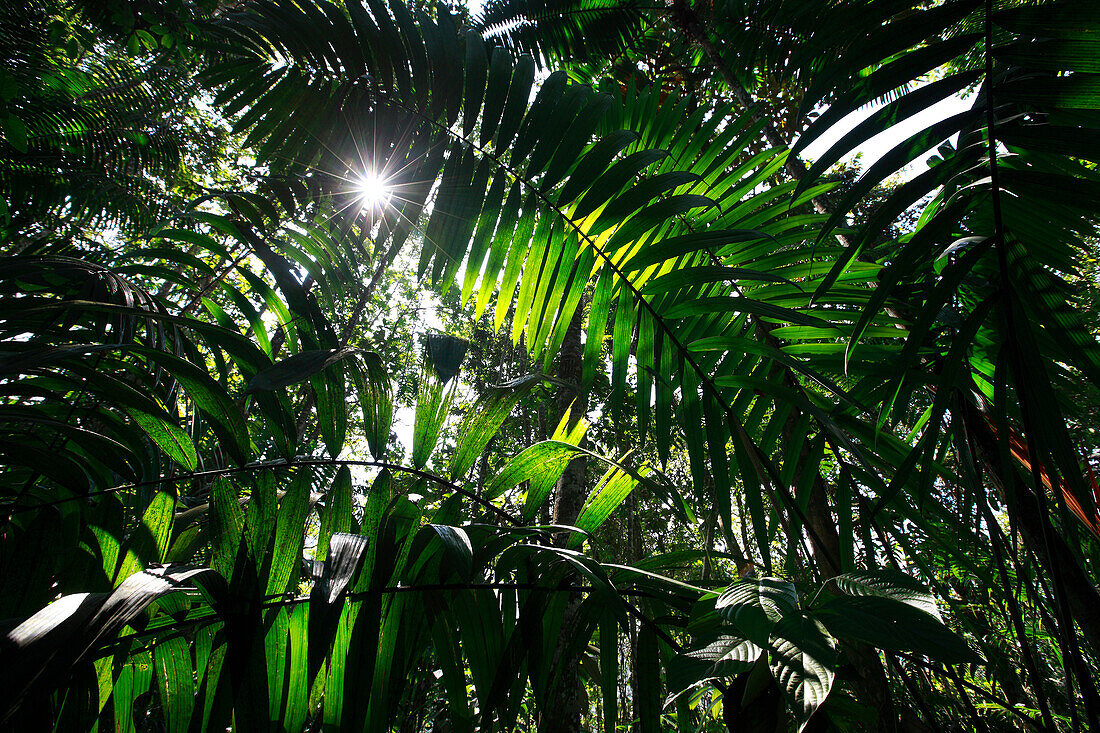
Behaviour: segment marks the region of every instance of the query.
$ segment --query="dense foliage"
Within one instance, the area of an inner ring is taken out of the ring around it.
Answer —
[[[399,0],[147,0],[31,0],[1,13],[0,272],[0,720],[11,729],[487,731],[1100,730],[1100,552],[1096,204],[1100,199],[1100,6],[1078,0],[676,0],[647,6],[632,0],[491,0],[475,11]],[[891,149],[859,175],[834,165],[881,132]],[[863,108],[863,120],[807,166],[799,156],[838,121]],[[943,100],[961,97],[964,111],[900,127]]]

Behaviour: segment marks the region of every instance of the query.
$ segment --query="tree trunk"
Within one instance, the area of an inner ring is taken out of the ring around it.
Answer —
[[[579,593],[573,593],[568,600],[554,657],[558,680],[552,689],[541,730],[551,733],[580,733],[583,714],[586,708],[584,687],[580,675],[579,656],[566,650],[575,634],[582,597]],[[578,307],[566,332],[561,350],[557,376],[567,385],[559,388],[556,401],[557,413],[562,416],[572,406],[572,420],[578,420],[586,411],[586,396],[582,390],[583,348],[581,338],[583,319],[583,303]],[[586,496],[586,461],[578,457],[569,463],[556,485],[553,512],[553,523],[563,525],[574,525]],[[563,533],[556,537],[556,544],[563,547],[570,535]]]
[[[842,676],[847,676],[857,691],[860,701],[878,712],[874,729],[880,731],[893,731],[897,729],[897,715],[884,669],[877,651],[868,645],[860,643],[841,642],[840,646],[847,663],[840,669]],[[839,536],[836,523],[830,511],[825,481],[815,465],[815,475],[808,488],[809,494],[806,506],[806,514],[811,546],[812,558],[823,578],[830,579],[842,573]],[[801,416],[797,409],[792,411],[783,429],[785,439],[790,443],[791,433]],[[798,461],[804,466],[810,458],[809,449],[804,440]],[[787,379],[793,379],[788,372]]]

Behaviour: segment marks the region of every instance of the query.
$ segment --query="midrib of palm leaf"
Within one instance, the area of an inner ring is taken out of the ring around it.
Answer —
[[[710,381],[710,375],[688,353],[684,345],[680,342],[674,329],[665,322],[649,302],[639,294],[636,288],[626,280],[628,287],[641,306],[651,316],[680,352],[693,369],[707,384],[716,395],[718,391]],[[568,220],[568,218],[561,209],[553,205],[533,181],[526,181],[527,185],[538,193],[535,194],[541,198],[544,204],[552,205],[558,215]],[[621,279],[625,279],[625,274],[617,268],[611,258],[600,248],[597,252],[614,273]],[[595,246],[594,240],[570,220],[569,224],[590,245]],[[733,423],[739,427],[739,423],[728,404],[722,404],[721,406]],[[756,454],[755,445],[748,450],[758,463],[760,459]],[[518,172],[510,167],[506,169],[514,176],[519,176]],[[744,438],[743,427],[737,433]],[[428,119],[430,123],[439,125],[436,121]],[[759,465],[756,469],[765,472]],[[478,146],[483,153],[488,152]],[[474,142],[467,139],[468,144]],[[772,475],[776,475],[773,468]]]

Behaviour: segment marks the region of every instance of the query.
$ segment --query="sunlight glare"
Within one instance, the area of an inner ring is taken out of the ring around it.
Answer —
[[[366,173],[357,181],[356,188],[360,201],[364,207],[376,210],[381,208],[388,203],[392,195],[392,191],[386,180],[375,172],[371,171]]]

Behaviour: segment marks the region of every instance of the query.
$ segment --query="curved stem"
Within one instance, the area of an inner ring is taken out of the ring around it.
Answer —
[[[94,496],[114,493],[147,486],[169,484],[265,470],[274,470],[298,468],[345,466],[373,467],[413,475],[440,485],[477,503],[514,526],[523,526],[524,522],[482,497],[432,473],[404,465],[381,461],[326,459],[307,458],[273,463],[264,463],[194,472],[133,483],[48,502],[18,506],[8,505],[9,513],[15,514],[84,499]]]

